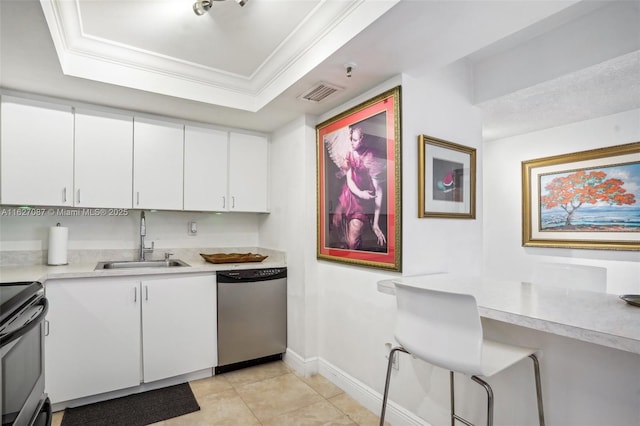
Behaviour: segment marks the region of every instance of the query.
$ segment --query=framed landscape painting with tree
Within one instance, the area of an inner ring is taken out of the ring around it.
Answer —
[[[526,161],[522,163],[523,207],[523,246],[559,247],[628,250],[640,250],[640,142]]]

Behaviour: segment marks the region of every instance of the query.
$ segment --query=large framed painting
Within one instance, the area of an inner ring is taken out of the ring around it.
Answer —
[[[475,219],[476,165],[476,149],[424,135],[420,135],[418,139],[419,146],[418,153],[419,162],[418,167],[418,218],[440,218]]]
[[[558,247],[591,249],[640,250],[640,142],[526,161],[522,163],[523,209],[523,246]]]
[[[401,88],[398,86],[317,125],[316,130],[317,141],[318,223],[317,257],[321,259],[401,272],[401,215],[400,104]]]

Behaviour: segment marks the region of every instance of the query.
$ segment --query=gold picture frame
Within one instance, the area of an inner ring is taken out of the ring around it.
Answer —
[[[317,215],[318,219],[317,248],[317,258],[325,260],[394,271],[401,271],[401,133],[401,87],[397,86],[344,112],[321,123],[316,126],[317,150]]]
[[[475,219],[476,193],[476,149],[440,139],[424,135],[418,135],[418,156],[419,160],[418,169],[418,205],[418,218],[424,218]]]
[[[526,247],[542,247],[619,250],[640,250],[640,142],[536,159],[522,162],[522,245]]]

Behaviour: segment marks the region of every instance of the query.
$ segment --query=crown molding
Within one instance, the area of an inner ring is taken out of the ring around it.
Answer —
[[[242,75],[142,49],[89,34],[84,30],[79,0],[40,0],[47,24],[49,28],[63,73],[68,75],[165,95],[254,112],[259,110],[312,70],[360,32],[395,5],[400,0],[357,0],[349,2],[322,0],[268,56],[250,75]]]

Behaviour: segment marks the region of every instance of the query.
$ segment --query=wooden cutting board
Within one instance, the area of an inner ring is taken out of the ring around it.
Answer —
[[[208,262],[216,264],[227,263],[235,263],[256,262],[260,262],[267,258],[268,256],[261,255],[252,253],[226,253],[206,254],[200,253],[201,256]]]

